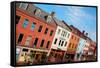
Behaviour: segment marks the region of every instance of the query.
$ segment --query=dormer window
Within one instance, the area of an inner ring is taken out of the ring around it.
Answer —
[[[26,10],[28,6],[28,4],[26,3],[20,3],[19,9],[20,8],[24,10]]]
[[[38,16],[40,16],[41,12],[41,10],[40,9],[36,9],[35,11],[35,15]]]
[[[52,18],[50,15],[48,17],[47,15],[47,20],[46,20],[49,24],[51,22]]]

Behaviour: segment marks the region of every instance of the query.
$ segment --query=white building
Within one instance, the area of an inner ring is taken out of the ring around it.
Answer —
[[[55,18],[54,19],[57,25],[57,27],[53,41],[51,47],[51,49],[55,49],[58,50],[56,49],[66,51],[67,49],[67,45],[68,47],[69,40],[71,36],[71,30],[67,24],[63,21],[60,21]]]

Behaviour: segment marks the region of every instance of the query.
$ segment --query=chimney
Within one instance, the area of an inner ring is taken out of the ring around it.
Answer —
[[[86,33],[86,36],[88,36],[88,33]]]
[[[83,29],[82,33],[84,34],[85,32]]]
[[[73,27],[73,25],[70,25],[70,27]]]
[[[55,12],[53,12],[55,11],[51,12],[51,16],[54,17],[55,17]]]

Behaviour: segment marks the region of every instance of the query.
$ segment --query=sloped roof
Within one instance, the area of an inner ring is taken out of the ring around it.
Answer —
[[[85,39],[87,39],[87,36],[86,36],[77,28],[72,25],[70,25],[71,30],[72,28],[72,33],[73,33]]]
[[[56,27],[56,25],[53,19],[52,18],[50,23],[46,22],[46,18],[49,14],[50,16],[50,14],[37,7],[33,4],[28,4],[28,6],[26,10],[24,10],[20,8],[22,10],[26,12],[27,12],[33,16],[34,16],[44,21],[48,24],[52,25],[52,26]],[[41,11],[41,15],[40,16],[36,16],[34,13],[36,9],[40,9]],[[18,5],[15,7],[19,8],[20,4],[20,3],[15,4]]]
[[[67,31],[71,31],[70,27],[68,26],[66,22],[60,20],[54,17],[53,18],[54,20],[57,25],[63,28],[69,30]]]

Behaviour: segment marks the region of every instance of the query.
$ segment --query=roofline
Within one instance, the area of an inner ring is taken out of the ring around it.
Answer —
[[[48,24],[53,27],[56,27],[52,25],[43,20],[39,18],[34,15],[32,15],[26,11],[19,8],[16,8],[17,11],[21,11],[21,12],[26,14],[32,17],[33,19],[33,17],[37,19],[38,20],[42,21],[46,24]]]

